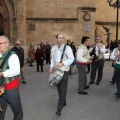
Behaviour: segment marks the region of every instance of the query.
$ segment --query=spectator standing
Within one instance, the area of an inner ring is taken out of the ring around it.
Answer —
[[[37,46],[37,49],[35,55],[35,59],[37,63],[37,72],[39,72],[39,66],[41,66],[41,72],[43,72],[43,66],[44,56],[44,52],[39,43]]]
[[[70,46],[71,42],[70,40],[67,40],[67,44],[66,45]]]
[[[49,42],[46,42],[45,50],[46,56],[46,64],[50,64],[50,59],[51,49],[51,45],[49,45]]]
[[[74,57],[76,57],[76,48],[74,42],[71,42],[70,46],[73,52]]]
[[[15,45],[11,50],[15,52],[18,56],[20,63],[20,72],[23,85],[24,84],[26,84],[24,72],[24,50],[21,46],[21,43],[18,39],[15,43]]]
[[[33,66],[32,62],[33,63],[35,59],[35,50],[34,45],[35,44],[31,43],[29,48],[28,49],[28,58],[30,59],[29,66],[32,67]]]

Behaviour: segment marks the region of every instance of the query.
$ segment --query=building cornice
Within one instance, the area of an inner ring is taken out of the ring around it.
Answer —
[[[116,24],[116,22],[108,22],[96,21],[95,23],[98,25],[111,25],[115,26]],[[119,24],[120,26],[120,21]]]
[[[80,7],[78,8],[84,11],[87,11],[96,12],[96,8],[94,7]]]

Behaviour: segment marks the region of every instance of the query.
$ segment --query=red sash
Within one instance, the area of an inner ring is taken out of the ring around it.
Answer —
[[[84,66],[88,65],[87,64],[87,63],[78,62],[76,63]]]
[[[17,77],[16,79],[15,79],[9,83],[8,83],[4,85],[5,89],[6,90],[10,90],[18,87],[19,85],[19,81]]]

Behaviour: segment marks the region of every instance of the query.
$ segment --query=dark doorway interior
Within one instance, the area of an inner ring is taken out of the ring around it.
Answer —
[[[0,14],[0,35],[4,35],[3,22],[3,17],[1,13]]]

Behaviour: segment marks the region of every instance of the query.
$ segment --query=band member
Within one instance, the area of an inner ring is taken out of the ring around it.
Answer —
[[[5,115],[7,107],[7,104],[9,104],[13,112],[14,118],[13,120],[23,120],[23,112],[21,102],[19,90],[19,81],[17,76],[20,74],[20,65],[18,56],[13,51],[11,52],[9,48],[9,39],[5,36],[0,36],[0,51],[2,54],[2,56],[0,58],[0,65],[1,63],[4,59],[6,55],[8,55],[9,52],[10,54],[10,55],[6,61],[0,73],[0,80],[2,87],[3,85],[5,89],[5,93],[0,97],[0,104],[2,111],[1,113],[0,111],[0,120],[4,120]]]
[[[64,71],[64,74],[60,82],[58,83],[57,88],[59,96],[58,104],[57,109],[56,115],[60,116],[61,114],[61,112],[64,106],[66,106],[66,97],[67,93],[68,79],[68,72],[70,68],[70,66],[73,62],[74,61],[74,57],[72,51],[72,50],[67,44],[66,46],[62,61],[63,62],[60,62],[61,60],[62,53],[65,45],[64,42],[64,35],[60,33],[59,34],[58,33],[56,37],[57,41],[57,45],[53,46],[52,50],[51,51],[51,63],[49,72],[52,73],[53,73],[54,68],[57,67],[63,71]]]
[[[79,47],[77,51],[77,60],[78,74],[79,74],[78,79],[78,94],[80,94],[87,95],[88,93],[84,91],[84,89],[88,89],[89,87],[89,85],[87,85],[87,64],[89,64],[93,61],[90,60],[90,55],[88,50],[87,47],[89,44],[89,37],[85,36],[84,36],[81,41],[81,45]]]
[[[117,98],[120,98],[120,39],[118,42],[118,46],[116,49],[115,47],[110,57],[111,60],[114,60],[115,64],[114,70],[115,68],[114,74],[114,78],[116,82],[117,90],[117,92],[115,94]]]
[[[103,73],[104,61],[104,55],[106,51],[105,46],[105,45],[101,43],[101,37],[99,36],[97,36],[96,39],[95,54],[97,57],[97,59],[92,62],[91,67],[91,71],[90,80],[89,84],[93,84],[95,80],[96,76],[96,72],[98,68],[98,74],[96,82],[96,85],[100,85],[100,84],[102,77]],[[94,49],[92,46],[89,51],[91,53]]]

